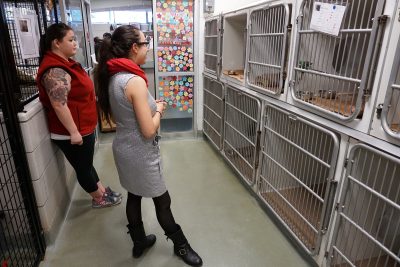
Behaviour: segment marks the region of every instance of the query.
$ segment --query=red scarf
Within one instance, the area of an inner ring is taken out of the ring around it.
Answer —
[[[148,81],[144,71],[135,63],[131,60],[126,58],[115,58],[107,61],[107,65],[110,76],[111,76],[119,72],[128,72],[137,75],[141,77],[145,80],[147,87],[148,85]]]

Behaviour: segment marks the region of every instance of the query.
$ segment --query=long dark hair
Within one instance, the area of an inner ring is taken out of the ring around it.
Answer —
[[[96,91],[98,100],[98,104],[101,109],[104,113],[106,120],[110,122],[111,111],[110,106],[108,89],[109,83],[110,78],[107,66],[107,61],[113,58],[129,58],[130,53],[132,45],[136,43],[140,42],[140,30],[132,25],[124,25],[119,27],[115,30],[110,38],[104,38],[99,50],[99,54],[98,65],[96,68],[95,73]]]
[[[47,51],[51,50],[52,42],[56,39],[60,41],[65,37],[68,31],[73,30],[73,29],[64,23],[56,23],[48,27],[45,34],[41,36],[40,43],[40,55],[39,62],[41,62],[44,56]]]

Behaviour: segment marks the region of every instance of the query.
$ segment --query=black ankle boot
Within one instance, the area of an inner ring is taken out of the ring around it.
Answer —
[[[137,258],[141,256],[146,248],[153,246],[156,241],[156,236],[152,234],[146,236],[144,229],[143,222],[142,224],[132,227],[132,226],[128,224],[127,226],[129,230],[128,233],[129,233],[134,244],[134,246],[132,250],[132,254],[134,258]]]
[[[199,255],[192,249],[184,235],[179,225],[179,230],[171,235],[167,235],[169,239],[173,240],[174,246],[174,251],[176,255],[183,259],[183,261],[187,264],[191,266],[202,266],[203,262]]]

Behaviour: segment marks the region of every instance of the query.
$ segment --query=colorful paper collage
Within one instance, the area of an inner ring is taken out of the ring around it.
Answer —
[[[158,91],[159,95],[159,99],[166,101],[169,107],[183,112],[193,113],[193,91],[194,81],[193,76],[168,76],[166,77],[159,77],[159,87]]]
[[[158,39],[158,49],[157,53],[158,61],[158,72],[193,72],[193,51],[192,47],[193,43],[193,0],[158,0],[156,4],[156,15]]]

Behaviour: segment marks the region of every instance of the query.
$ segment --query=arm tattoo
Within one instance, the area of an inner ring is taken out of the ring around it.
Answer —
[[[51,68],[43,75],[42,82],[46,90],[49,97],[52,101],[59,102],[64,106],[67,102],[67,97],[69,92],[71,88],[71,76],[64,70],[60,68]]]

